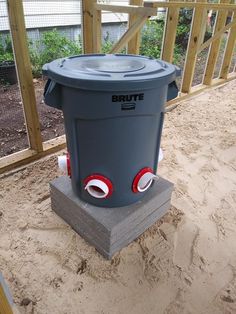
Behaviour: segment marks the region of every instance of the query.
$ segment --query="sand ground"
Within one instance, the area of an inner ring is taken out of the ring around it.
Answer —
[[[209,314],[236,313],[236,177],[236,81],[232,81],[223,87],[210,91],[183,103],[166,115],[162,145],[164,152],[164,159],[160,166],[160,174],[176,184],[172,199],[172,209],[163,219],[148,230],[138,239],[120,252],[110,261],[105,260],[64,222],[51,211],[48,182],[58,175],[55,155],[30,165],[19,171],[2,176],[0,183],[0,269],[9,285],[20,313],[49,314],[175,314]]]

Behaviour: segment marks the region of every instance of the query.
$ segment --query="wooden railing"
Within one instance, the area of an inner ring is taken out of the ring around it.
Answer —
[[[111,48],[111,53],[116,53],[128,45],[128,53],[139,53],[139,40],[137,40],[141,29],[150,16],[157,16],[157,8],[168,8],[167,13],[161,54],[161,58],[166,61],[172,62],[174,50],[179,13],[180,8],[193,8],[193,15],[185,61],[185,64],[182,76],[181,92],[179,98],[193,93],[209,86],[214,86],[223,82],[222,80],[232,79],[236,77],[235,71],[229,74],[229,69],[233,54],[236,37],[236,4],[229,4],[230,0],[223,0],[219,3],[208,3],[204,0],[193,2],[178,2],[173,0],[169,2],[147,1],[133,0],[129,2],[133,5],[125,6],[102,4],[92,0],[87,2],[87,12],[91,12],[84,26],[84,34],[85,42],[87,42],[87,31],[93,24],[93,33],[88,35],[92,37],[92,45],[88,50],[85,45],[85,52],[94,52],[99,53],[101,49],[101,11],[107,11],[124,13],[128,13],[130,17],[130,21],[128,29],[117,43]],[[198,54],[210,45],[203,82],[192,89],[192,83]],[[226,31],[230,32],[228,38],[222,63],[219,78],[213,79],[216,63],[220,48],[221,37]],[[210,39],[203,43],[204,36],[207,19],[207,10],[215,9],[217,13],[213,35]],[[227,14],[231,11],[235,14],[230,23],[226,25]],[[135,42],[133,39],[136,36]],[[166,105],[172,104],[172,102]]]
[[[219,85],[236,78],[235,67],[233,72],[229,73],[231,63],[235,47],[236,39],[236,4],[229,4],[230,0],[222,0],[218,3],[208,3],[207,0],[196,0],[196,2],[179,2],[175,0],[170,0],[169,2],[134,0],[130,0],[130,6],[97,3],[97,0],[82,0],[83,42],[84,53],[99,53],[101,50],[101,31],[102,11],[107,11],[119,13],[129,13],[129,18],[128,29],[116,44],[111,48],[111,53],[116,53],[127,46],[127,52],[133,54],[139,54],[140,38],[140,30],[151,16],[157,16],[157,8],[166,8],[167,10],[163,40],[162,44],[161,59],[172,63],[180,8],[193,8],[193,14],[184,67],[182,78],[181,89],[178,98],[167,103],[167,106],[174,105],[175,103],[192,96],[214,86]],[[33,83],[27,45],[22,1],[7,0],[8,5],[9,19],[13,43],[19,81],[29,141],[30,148],[5,157],[0,158],[0,173],[20,165],[24,164],[65,147],[65,135],[46,142],[42,142],[40,130]],[[192,86],[193,78],[195,71],[197,55],[208,46],[209,50],[202,83],[196,86]],[[217,11],[217,15],[214,29],[212,37],[203,43],[208,10],[211,9]],[[217,60],[220,49],[221,37],[227,31],[229,32],[220,69],[218,78],[213,78]],[[232,21],[226,25],[226,20],[228,12],[232,12],[233,16]]]

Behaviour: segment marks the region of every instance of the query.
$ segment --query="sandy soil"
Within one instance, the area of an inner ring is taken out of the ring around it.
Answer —
[[[49,314],[160,314],[191,314],[223,314],[236,313],[236,178],[235,174],[236,160],[235,138],[236,134],[236,80],[224,86],[201,95],[183,103],[166,115],[162,145],[164,152],[164,159],[160,167],[160,174],[176,184],[172,199],[172,209],[162,220],[145,232],[142,236],[120,252],[110,261],[105,260],[75,232],[51,211],[48,185],[48,181],[57,176],[56,156],[49,157],[12,174],[5,175],[0,182],[0,268],[9,285],[20,313]]]

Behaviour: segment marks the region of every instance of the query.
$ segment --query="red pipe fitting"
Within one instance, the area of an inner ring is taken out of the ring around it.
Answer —
[[[134,193],[143,192],[145,192],[151,185],[153,181],[154,180],[158,180],[158,176],[153,173],[153,169],[148,167],[144,167],[146,168],[141,169],[138,173],[134,179],[132,186],[132,189]]]

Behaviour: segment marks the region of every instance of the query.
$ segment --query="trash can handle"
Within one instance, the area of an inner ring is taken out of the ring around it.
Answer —
[[[171,81],[173,82],[169,83],[168,87],[167,96],[167,101],[169,101],[177,97],[178,95],[179,90],[178,89],[176,82],[177,81]]]
[[[46,104],[50,106],[58,109],[62,109],[61,106],[61,88],[60,84],[59,84],[54,81],[50,79],[49,78],[45,86],[43,96],[44,94],[44,100]]]
[[[180,76],[182,71],[181,70],[178,66],[174,65],[175,66],[176,74],[177,77]]]
[[[46,76],[48,75],[48,63],[47,63],[43,65],[42,70],[42,74]]]

